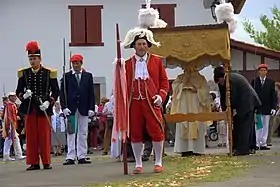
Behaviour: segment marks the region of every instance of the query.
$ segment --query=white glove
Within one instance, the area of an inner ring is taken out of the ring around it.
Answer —
[[[162,99],[160,95],[155,95],[152,99],[154,100],[154,104],[157,106],[161,106],[162,102]]]
[[[26,90],[25,94],[23,96],[24,99],[26,99],[32,96],[32,92],[29,88],[28,90]]]
[[[63,111],[64,115],[67,116],[71,114],[71,111],[67,108],[66,107]]]
[[[236,109],[233,109],[233,114],[231,115],[235,116],[237,113]]]
[[[50,102],[49,101],[45,101],[44,103],[40,105],[40,108],[43,112],[44,110],[45,112],[46,108],[47,110],[50,104]]]
[[[88,112],[88,116],[90,117],[94,116],[95,112],[94,114],[94,111],[90,110]]]
[[[91,121],[90,117],[88,120],[88,123],[92,122]]]
[[[272,117],[273,116],[276,114],[276,110],[274,109],[272,109],[270,113]]]

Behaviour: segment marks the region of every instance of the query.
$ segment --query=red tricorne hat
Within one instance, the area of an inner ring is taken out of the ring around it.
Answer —
[[[26,46],[26,51],[28,52],[28,56],[41,56],[41,52],[38,44],[36,41],[31,41],[27,43]]]
[[[70,58],[70,62],[79,61],[81,61],[82,63],[83,59],[82,55],[78,54],[76,54],[74,55]]]
[[[266,64],[261,64],[258,66],[258,70],[259,70],[263,68],[268,69],[268,65]]]

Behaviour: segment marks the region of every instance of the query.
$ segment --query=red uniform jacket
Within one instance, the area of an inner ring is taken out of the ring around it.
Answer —
[[[13,133],[16,133],[17,125],[17,107],[14,103],[10,102],[6,102],[6,104],[4,110],[4,121],[3,132],[3,136],[4,138],[9,137],[12,135],[9,133],[10,129],[10,125],[12,125],[13,130],[12,134]],[[14,137],[15,134],[13,134]]]
[[[161,118],[158,113],[154,111],[153,102],[152,97],[156,95],[160,95],[163,103],[169,91],[169,83],[167,75],[164,67],[163,66],[162,61],[163,59],[159,56],[152,54],[148,54],[147,64],[148,74],[149,72],[149,77],[145,82],[147,94],[147,99],[154,114],[158,121],[161,123]],[[133,89],[133,83],[135,79],[135,67],[136,59],[134,56],[132,57],[126,61],[125,66],[126,70],[127,88],[129,103],[129,107],[132,99]]]

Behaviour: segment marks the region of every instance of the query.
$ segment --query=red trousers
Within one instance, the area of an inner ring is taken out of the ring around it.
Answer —
[[[40,155],[43,164],[50,164],[51,162],[50,152],[51,144],[50,136],[51,134],[51,130],[49,122],[46,116],[37,116],[35,112],[35,111],[25,116],[26,138],[26,164],[29,165],[34,165],[39,164],[39,157]]]
[[[91,128],[90,135],[90,147],[92,147],[96,148],[98,145],[98,127],[95,127],[95,126]]]
[[[156,107],[153,106],[153,112],[148,103],[147,99],[142,100],[138,100],[132,99],[130,107],[130,125],[131,141],[132,143],[136,143],[143,142],[143,136],[145,127],[147,131],[152,140],[153,141],[157,142],[162,141],[164,140],[164,136],[163,131],[161,127],[161,125],[156,118],[153,113],[154,112],[159,116],[161,117],[160,120],[162,120],[162,119],[160,108]]]

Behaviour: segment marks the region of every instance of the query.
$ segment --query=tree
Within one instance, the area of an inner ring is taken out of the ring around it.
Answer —
[[[269,48],[277,50],[280,50],[280,11],[275,5],[271,10],[273,16],[274,17],[270,18],[266,15],[262,15],[260,16],[260,20],[265,29],[265,31],[260,31],[256,30],[253,24],[247,19],[243,22],[243,25],[245,30],[255,42],[263,45]]]

